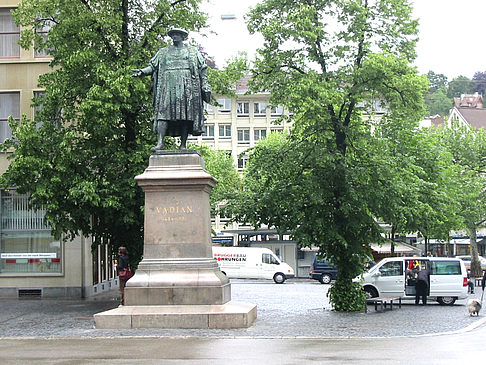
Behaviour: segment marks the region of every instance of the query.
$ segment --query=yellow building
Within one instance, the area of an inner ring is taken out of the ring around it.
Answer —
[[[79,237],[71,242],[56,240],[51,236],[49,226],[45,219],[43,211],[33,211],[28,208],[27,202],[28,196],[17,194],[13,188],[0,191],[0,297],[16,298],[26,296],[55,297],[85,297],[109,289],[117,285],[113,270],[112,259],[103,245],[93,254],[91,252],[92,238]],[[16,0],[0,0],[0,143],[12,136],[8,123],[9,115],[18,120],[23,113],[32,119],[34,111],[31,106],[34,95],[42,92],[37,84],[38,76],[49,71],[50,56],[32,49],[24,50],[18,45],[20,30],[16,25],[11,14],[20,1]],[[7,154],[3,153],[0,156],[0,173],[4,173],[8,166]]]

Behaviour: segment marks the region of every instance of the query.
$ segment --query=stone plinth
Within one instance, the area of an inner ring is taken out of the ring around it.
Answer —
[[[217,262],[212,257],[209,193],[218,182],[204,170],[204,161],[197,151],[183,150],[185,151],[164,151],[150,157],[149,165],[143,174],[135,178],[145,193],[144,256],[134,276],[125,285],[125,306],[95,315],[96,328],[233,328],[250,326],[256,317],[256,306],[243,303],[231,303],[231,287],[228,279],[219,269]]]
[[[98,329],[111,329],[115,328],[120,329],[143,328],[176,328],[199,329],[218,329],[241,328],[250,327],[256,318],[257,314],[256,306],[247,303],[229,302],[223,305],[184,305],[162,306],[124,306],[94,315],[95,322]]]

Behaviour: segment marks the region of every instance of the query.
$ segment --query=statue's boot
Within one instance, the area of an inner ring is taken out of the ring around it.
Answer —
[[[151,148],[151,151],[154,152],[158,150],[163,150],[164,148],[164,141],[165,135],[158,134],[158,140],[157,145]]]

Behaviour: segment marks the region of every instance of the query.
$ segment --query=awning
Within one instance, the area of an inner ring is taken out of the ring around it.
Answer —
[[[260,229],[256,230],[250,229],[241,229],[237,230],[223,230],[220,232],[225,233],[235,234],[246,235],[259,235],[274,234],[278,234],[277,230],[273,229]],[[285,232],[282,234],[289,234],[289,232]]]
[[[397,253],[421,253],[421,249],[408,244],[407,244],[400,242],[395,242],[394,245],[394,252]],[[391,242],[385,242],[387,243],[379,244],[371,244],[370,247],[372,250],[378,253],[391,253]]]

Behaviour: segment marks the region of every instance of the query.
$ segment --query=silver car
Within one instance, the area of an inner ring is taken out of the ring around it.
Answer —
[[[464,255],[460,256],[455,256],[463,261],[464,261],[465,265],[468,270],[470,269],[471,261],[472,259],[470,255]],[[482,270],[486,270],[486,260],[484,257],[480,256],[479,255],[479,259],[481,266]]]

